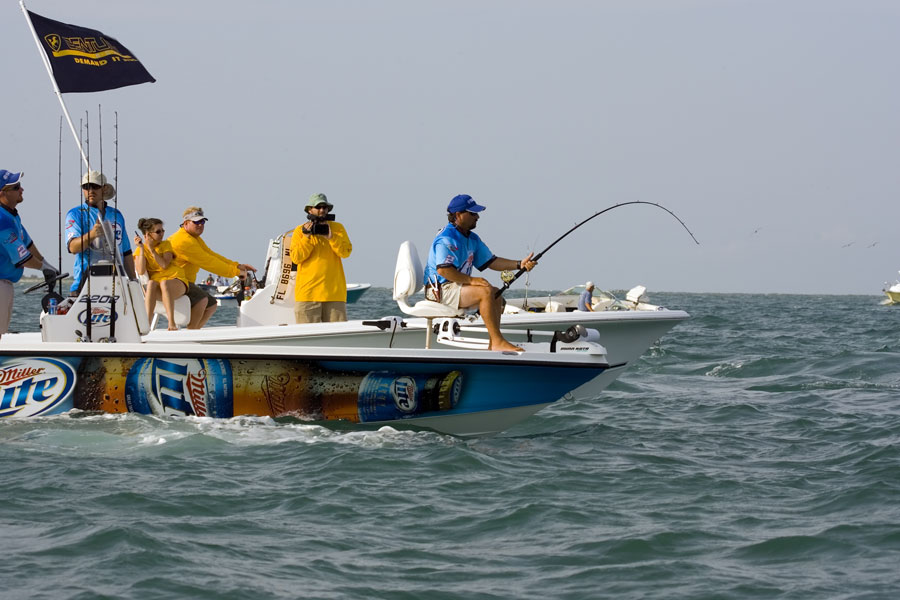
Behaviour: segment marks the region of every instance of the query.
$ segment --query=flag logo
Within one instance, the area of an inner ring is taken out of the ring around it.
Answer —
[[[61,39],[59,35],[54,34],[50,34],[45,36],[45,40],[48,45],[54,53],[58,52],[61,47]]]

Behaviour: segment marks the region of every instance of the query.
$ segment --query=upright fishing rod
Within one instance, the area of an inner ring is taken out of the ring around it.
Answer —
[[[654,206],[665,211],[675,218],[689,234],[698,246],[699,242],[681,219],[673,212],[667,208],[657,203],[637,200],[619,203],[602,210],[585,219],[574,226],[554,241],[546,248],[531,259],[532,261],[536,262],[552,248],[558,243],[570,234],[592,219],[618,207],[635,204],[641,204]],[[504,282],[504,285],[495,293],[495,298],[499,297],[524,273],[528,271],[524,268],[520,268],[511,279]]]
[[[117,217],[114,217],[113,229],[113,267],[114,275],[112,279],[110,309],[110,325],[109,340],[115,343],[115,333],[117,316],[116,307],[116,286],[118,278],[120,275],[118,264],[118,226]],[[100,171],[102,175],[104,173],[103,152],[102,123],[102,107],[98,102],[98,123],[99,137]],[[118,194],[115,196],[114,207],[117,211],[117,200]],[[103,192],[101,189],[101,197],[103,197]],[[105,210],[103,215],[105,218]]]
[[[91,246],[89,240],[87,251],[82,247],[82,253],[78,255],[76,259],[80,262],[81,268],[82,288],[86,283],[87,287],[85,329],[86,335],[86,341],[92,342],[92,303],[91,298],[92,294],[90,270],[91,258]],[[86,144],[86,154],[84,146],[81,149],[82,155],[86,157],[85,162],[85,166],[89,175],[90,171],[90,155],[89,116],[86,110],[85,112],[83,138],[82,144]],[[81,197],[81,201],[83,205],[88,205],[86,218],[85,211],[81,211],[80,218],[82,222],[82,226],[81,231],[84,231],[85,227],[90,227],[90,208],[82,192]],[[87,264],[85,268],[84,256],[86,254]],[[84,179],[83,173],[80,181]],[[85,226],[85,218],[88,222]],[[90,234],[87,239],[90,240]]]
[[[58,264],[61,271],[62,269],[62,211],[61,209],[62,185],[61,181],[62,177],[62,148],[63,126],[63,117],[60,115],[59,128],[58,168],[58,259]],[[61,277],[58,281],[59,294],[62,295],[63,287],[63,281]],[[48,291],[52,292],[52,288]]]

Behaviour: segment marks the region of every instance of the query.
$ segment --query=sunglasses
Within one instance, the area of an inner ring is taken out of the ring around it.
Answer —
[[[98,190],[102,188],[103,186],[96,184],[93,183],[83,184],[82,189],[87,190]]]
[[[165,230],[163,229],[159,229],[154,231],[150,232],[152,233],[157,234],[163,234]]]
[[[1,190],[3,191],[18,191],[22,188],[20,183],[17,183],[6,187]]]
[[[203,218],[205,219],[195,220],[197,221],[191,221],[196,225],[205,225],[208,219],[207,219]]]

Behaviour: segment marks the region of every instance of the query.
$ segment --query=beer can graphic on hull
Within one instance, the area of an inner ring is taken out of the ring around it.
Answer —
[[[74,396],[74,407],[85,411],[98,411],[110,413],[123,413],[129,410],[125,401],[125,382],[131,368],[138,359],[133,357],[89,357],[82,360],[78,368],[78,382]]]
[[[462,373],[458,371],[406,374],[402,370],[352,371],[333,371],[322,368],[316,361],[165,357],[90,357],[80,363],[74,404],[76,408],[109,412],[131,412],[161,416],[170,415],[228,418],[238,415],[293,416],[306,420],[346,420],[352,422],[374,422],[404,419],[433,412],[451,410],[458,404],[462,391]]]
[[[368,422],[387,421],[409,418],[431,412],[450,410],[458,404],[461,393],[462,373],[457,371],[435,374],[406,374],[389,371],[373,371],[363,374],[347,374],[342,377],[344,385],[334,386],[334,382],[325,381],[321,398],[323,417],[327,419],[343,419],[353,422]],[[325,377],[334,375],[326,373]]]
[[[125,383],[125,400],[129,411],[143,414],[192,416],[226,418],[234,416],[231,363],[228,359],[167,358],[141,358],[130,368]]]

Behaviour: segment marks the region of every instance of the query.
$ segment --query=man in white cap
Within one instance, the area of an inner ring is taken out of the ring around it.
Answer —
[[[51,281],[60,273],[57,269],[45,261],[22,224],[16,207],[23,201],[24,188],[21,183],[23,173],[0,170],[0,246],[2,250],[0,254],[0,335],[9,331],[14,297],[14,284],[22,277],[24,267],[43,270],[46,280]]]
[[[350,257],[352,246],[345,228],[329,214],[333,207],[324,194],[318,193],[311,196],[304,209],[307,214],[307,222],[296,227],[291,237],[290,254],[292,262],[297,265],[295,280],[295,319],[297,323],[339,322],[347,320],[346,309],[346,281],[341,259]]]
[[[167,239],[172,245],[175,255],[175,263],[183,269],[188,282],[188,296],[191,303],[191,316],[188,329],[201,329],[216,310],[217,303],[215,298],[196,285],[196,279],[201,269],[229,278],[237,276],[244,280],[248,271],[257,272],[253,266],[233,261],[211,250],[201,237],[205,230],[207,220],[201,207],[191,206],[184,210],[182,226]]]
[[[489,349],[499,351],[521,351],[522,349],[506,340],[500,331],[501,298],[496,297],[497,289],[484,278],[471,276],[473,266],[482,271],[488,268],[499,271],[525,268],[528,272],[537,265],[532,253],[520,261],[496,257],[473,230],[476,226],[481,212],[486,208],[477,204],[471,196],[463,194],[453,197],[447,208],[448,223],[432,243],[425,270],[425,298],[456,308],[465,308],[477,306],[490,336]]]
[[[592,303],[593,303],[592,292],[594,289],[594,284],[589,280],[585,285],[585,291],[582,292],[579,298],[577,309],[580,311],[593,312]]]
[[[134,261],[130,244],[126,231],[125,219],[121,212],[107,202],[116,196],[115,188],[102,173],[91,169],[82,178],[83,203],[69,210],[66,216],[66,232],[67,248],[70,253],[76,255],[70,295],[78,295],[87,278],[89,267],[101,260],[113,261],[115,255],[121,258],[127,276],[131,279],[135,279]]]

